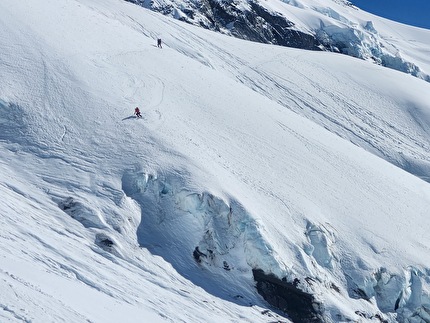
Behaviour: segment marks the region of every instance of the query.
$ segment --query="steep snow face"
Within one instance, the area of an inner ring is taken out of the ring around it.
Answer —
[[[186,185],[180,178],[170,175],[162,179],[146,174],[126,173],[123,178],[123,189],[126,194],[138,202],[142,211],[142,219],[137,232],[139,244],[148,249],[154,254],[159,254],[175,267],[177,271],[212,294],[222,296],[227,290],[232,298],[246,299],[245,304],[254,298],[255,290],[252,281],[252,268],[259,268],[265,271],[281,276],[287,272],[285,266],[277,261],[273,255],[274,251],[261,234],[258,223],[236,200],[227,202],[209,193],[196,193],[185,189]],[[189,254],[184,257],[184,250],[189,250]],[[189,261],[193,256],[196,261]],[[204,267],[204,271],[197,270]]]
[[[430,203],[430,185],[410,173],[429,179],[429,84],[405,74],[332,53],[309,52],[242,41],[185,24],[118,0],[42,0],[27,3],[5,0],[0,3],[0,147],[0,209],[2,229],[0,236],[0,317],[6,321],[57,321],[62,318],[71,321],[115,322],[129,320],[201,322],[295,320],[308,308],[307,317],[326,322],[370,320],[405,321],[428,320],[429,294],[428,212]],[[140,107],[144,118],[136,120],[132,115],[135,105]],[[269,310],[269,302],[279,307],[286,319]],[[410,50],[410,56],[425,59],[422,50]],[[164,49],[156,48],[155,39],[161,35]]]
[[[428,56],[422,59],[410,56],[411,47],[419,46],[427,53],[430,49],[430,31],[412,27],[407,28],[414,31],[408,35],[398,32],[402,27],[395,23],[362,11],[347,1],[339,1],[327,0],[322,1],[308,0],[281,1],[275,0],[261,2],[250,0],[224,1],[208,0],[201,1],[187,0],[160,0],[154,1],[126,0],[150,9],[189,23],[226,34],[249,40],[303,49],[322,50],[328,50],[375,62],[380,65],[404,72],[430,82],[430,63]]]

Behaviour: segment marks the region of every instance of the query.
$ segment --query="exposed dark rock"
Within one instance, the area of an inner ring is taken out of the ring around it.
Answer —
[[[99,216],[97,211],[93,209],[89,206],[79,201],[78,201],[71,197],[65,199],[58,202],[59,208],[74,219],[80,222],[84,227],[89,228],[93,227],[97,228],[101,228],[106,227],[102,221]]]
[[[199,249],[198,245],[194,250],[193,252],[193,256],[195,260],[199,263],[201,263],[201,258],[203,257],[207,258],[207,255],[199,250]]]
[[[366,294],[366,292],[359,288],[355,288],[357,289],[353,289],[351,295],[350,293],[350,297],[354,298],[355,299],[363,299],[369,302],[370,301],[370,297]]]
[[[388,321],[386,320],[379,314],[372,315],[364,312],[358,311],[357,311],[354,313],[361,317],[367,320],[371,320],[372,321],[376,319],[380,321],[382,323],[388,323]]]
[[[227,262],[225,261],[223,261],[223,268],[228,271],[232,270],[231,269]]]
[[[340,288],[332,282],[330,284],[330,288],[334,290],[338,293],[340,293]]]
[[[272,274],[265,274],[261,269],[253,269],[253,273],[254,279],[257,283],[257,289],[260,295],[270,304],[285,313],[294,322],[300,323],[317,322],[324,322],[321,316],[319,309],[321,305],[316,301],[313,295],[305,292],[298,288],[299,280],[297,280],[293,283],[287,282],[286,279],[280,279]]]
[[[111,247],[115,244],[114,243],[112,240],[105,238],[107,239],[104,239],[100,240],[100,244],[107,247]]]
[[[372,46],[363,46],[362,32],[358,29],[353,27],[337,27],[339,31],[333,31],[334,25],[323,26],[319,29],[315,29],[303,32],[295,24],[280,13],[268,9],[258,1],[254,0],[184,0],[180,2],[175,0],[164,0],[155,2],[150,0],[125,0],[188,23],[243,39],[258,42],[311,50],[325,50],[339,53],[363,59],[372,59],[378,64],[407,73],[430,82],[430,75],[425,74],[419,67],[403,58],[386,54],[382,50],[383,45],[375,41]],[[364,27],[365,31],[371,35],[378,33],[372,22],[368,21]],[[333,0],[341,5],[356,8],[347,0]]]
[[[110,252],[111,252],[114,250],[112,249],[115,245],[114,241],[110,238],[110,237],[103,233],[100,233],[96,235],[95,243],[104,250]]]
[[[178,19],[211,30],[230,34],[238,38],[257,42],[274,44],[291,47],[314,50],[320,50],[320,43],[315,36],[308,33],[304,33],[295,29],[294,23],[288,20],[282,15],[270,12],[256,1],[249,1],[250,10],[245,10],[237,7],[234,1],[203,0],[196,2],[187,2],[187,8],[180,8],[181,12],[186,14]],[[155,7],[151,4],[149,8],[167,15],[174,16],[176,9],[174,6],[170,5],[159,7]],[[143,0],[125,0],[142,6],[149,7]],[[195,18],[199,15],[200,19]]]
[[[250,29],[254,32],[249,34],[252,38],[248,40],[258,41],[264,43],[270,43],[285,46],[304,49],[319,50],[319,43],[313,35],[307,34],[293,29],[294,25],[295,24],[280,15],[274,15],[261,6],[256,2],[250,2],[252,10],[245,13],[246,17],[247,26],[241,30],[237,29],[237,36],[233,30],[232,32],[235,36],[242,38],[244,37],[239,36],[249,29]]]
[[[395,303],[394,310],[395,311],[397,311],[399,308],[400,303],[403,295],[402,294],[401,292]]]

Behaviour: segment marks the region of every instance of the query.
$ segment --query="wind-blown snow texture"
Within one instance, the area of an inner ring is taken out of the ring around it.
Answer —
[[[21,1],[5,0],[0,3],[0,224],[0,321],[69,322],[132,322],[136,321],[217,322],[319,321],[324,322],[355,321],[421,322],[430,320],[429,185],[430,84],[417,78],[364,61],[327,52],[313,52],[248,42],[194,27],[125,2],[113,0],[67,0]],[[425,57],[425,48],[410,46],[410,57]],[[415,33],[416,29],[397,24],[399,34]],[[135,105],[140,107],[144,118],[136,120],[132,115]],[[157,48],[155,40],[162,35],[163,49]]]

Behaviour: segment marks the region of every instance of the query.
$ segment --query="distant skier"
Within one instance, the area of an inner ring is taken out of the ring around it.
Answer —
[[[142,118],[142,116],[138,107],[136,107],[135,110],[134,114],[135,114],[137,118]]]
[[[161,38],[158,38],[157,41],[157,46],[158,48],[162,48],[162,42]]]

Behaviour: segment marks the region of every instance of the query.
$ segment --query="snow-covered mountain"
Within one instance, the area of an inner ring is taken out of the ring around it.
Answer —
[[[253,0],[238,0],[230,1],[208,0],[126,0],[169,16],[199,26],[243,39],[303,49],[332,51],[371,61],[377,64],[407,73],[430,82],[430,60],[427,54],[430,50],[430,42],[428,30],[402,25],[365,12],[354,6],[351,2],[343,0],[267,0],[263,1]],[[417,47],[422,55],[415,56]]]
[[[2,0],[0,8],[0,322],[203,322],[430,322],[430,239],[428,234],[430,202],[430,84],[418,78],[365,61],[329,52],[309,51],[246,41],[199,28],[121,0]],[[425,64],[430,32],[376,18],[394,30],[398,38],[391,40],[410,57]],[[132,116],[135,105],[141,107],[143,119]],[[155,45],[158,36],[164,41],[162,50]],[[422,44],[406,37],[413,34]],[[345,8],[341,2],[332,6]]]

